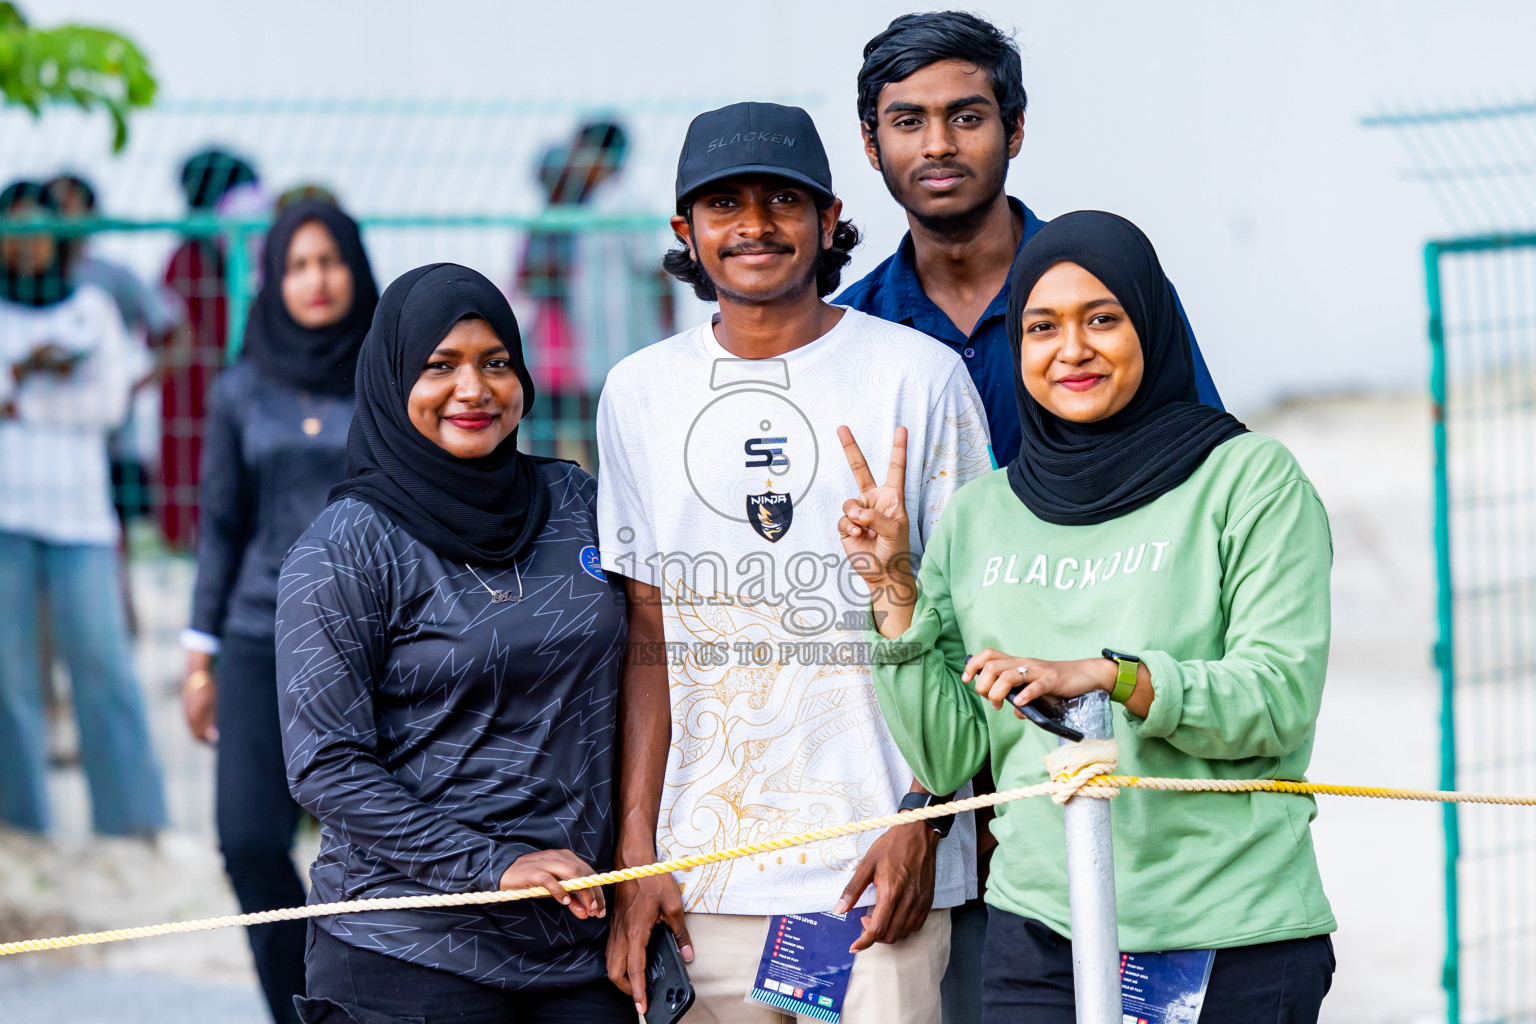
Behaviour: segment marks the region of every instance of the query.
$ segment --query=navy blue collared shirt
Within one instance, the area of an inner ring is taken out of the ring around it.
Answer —
[[[1009,295],[1006,281],[967,337],[924,292],[915,271],[913,240],[908,232],[896,252],[858,282],[843,291],[833,302],[921,331],[948,345],[962,357],[980,396],[988,418],[995,461],[1000,465],[1009,462],[1020,449],[1021,435],[1016,402],[1011,350],[1005,327]],[[1175,293],[1190,341],[1200,402],[1219,408],[1223,407],[1184,310]],[[1024,219],[1019,251],[1045,223],[1018,200],[1009,196],[1010,207]]]

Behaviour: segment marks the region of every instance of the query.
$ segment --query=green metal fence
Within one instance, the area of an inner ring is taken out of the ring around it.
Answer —
[[[1425,267],[1431,341],[1438,636],[1434,652],[1441,683],[1441,786],[1482,791],[1536,791],[1536,104],[1521,96],[1456,105],[1385,105],[1362,126],[1392,130],[1412,165],[1403,177],[1424,184],[1432,198],[1440,227],[1427,232],[1449,237],[1425,246]],[[1485,808],[1444,806],[1446,952],[1443,976],[1449,1024],[1515,1024],[1536,1022],[1536,820],[1528,815],[1496,815]]]
[[[168,257],[187,238],[203,239],[226,255],[225,274],[200,297],[225,304],[227,315],[200,318],[221,328],[214,345],[184,322],[155,352],[158,364],[134,404],[134,418],[113,442],[114,497],[125,520],[126,607],[135,637],[135,663],[147,692],[156,751],[165,770],[171,820],[175,829],[205,833],[211,829],[208,753],[192,741],[180,719],[176,695],[184,658],[176,637],[187,621],[192,570],[189,554],[196,535],[190,519],[199,501],[195,447],[164,444],[166,436],[199,436],[206,420],[193,412],[205,403],[212,373],[197,381],[203,400],[190,394],[189,379],[176,371],[190,363],[215,366],[238,357],[242,326],[259,282],[254,257],[267,220],[204,216],[176,218],[125,218],[53,223],[50,233],[84,239],[84,245],[145,267],[141,279],[159,283]],[[366,214],[359,217],[381,287],[409,265],[445,260],[485,269],[510,294],[524,334],[525,350],[536,379],[546,379],[552,350],[538,338],[546,326],[540,307],[586,295],[611,300],[626,313],[648,307],[657,311],[675,298],[659,277],[659,260],[670,234],[665,218],[652,214],[587,215],[555,212],[527,214]],[[565,353],[581,362],[582,373],[562,391],[543,387],[518,436],[524,450],[576,460],[595,470],[594,406],[607,369],[630,350],[659,339],[659,326],[643,331],[601,322],[600,314],[575,317],[578,350]],[[56,798],[61,829],[78,834],[84,826],[83,790],[74,769],[79,756],[68,685],[45,643],[42,686],[48,706],[48,747],[66,795]],[[531,234],[572,234],[584,247],[618,254],[619,270],[610,259],[592,279],[560,295],[519,282],[517,268]],[[0,237],[37,227],[0,224]],[[697,314],[682,303],[677,316],[691,319]]]
[[[1435,652],[1442,683],[1442,787],[1497,792],[1536,792],[1536,234],[1471,237],[1429,244],[1425,255],[1432,344],[1439,639]],[[1496,813],[1496,809],[1445,805],[1447,954],[1444,975],[1450,1024],[1513,1024],[1536,1021],[1536,818]]]
[[[216,369],[236,357],[247,310],[258,285],[256,264],[272,198],[297,187],[326,189],[359,220],[380,287],[411,267],[438,260],[464,263],[485,273],[509,294],[523,329],[526,353],[542,394],[519,435],[529,449],[594,464],[593,415],[604,373],[622,356],[703,315],[690,296],[660,273],[659,259],[669,242],[670,188],[676,148],[690,115],[712,103],[678,98],[631,98],[609,105],[521,99],[308,98],[278,99],[186,99],[165,101],[136,118],[130,145],[120,157],[111,155],[100,120],[52,108],[38,121],[16,110],[0,110],[0,148],[8,176],[43,181],[63,171],[89,179],[97,194],[96,216],[61,227],[93,253],[180,297],[187,329],[176,339],[147,338],[165,376],[158,415],[160,437],[194,434],[190,444],[166,443],[143,495],[128,495],[128,506],[195,507],[196,468],[196,436]],[[188,211],[181,161],[210,145],[247,160],[257,180],[244,207]],[[174,254],[188,238],[206,241],[198,271],[177,281]],[[188,511],[161,529],[172,550],[185,550],[191,537]],[[585,145],[598,155],[605,173],[591,176],[577,157]]]
[[[625,355],[664,336],[675,324],[680,297],[658,268],[670,236],[667,216],[653,213],[595,213],[557,208],[530,214],[366,214],[358,217],[381,287],[408,267],[441,260],[488,268],[510,294],[524,333],[525,355],[537,380],[559,373],[580,383],[561,389],[547,388],[519,431],[523,448],[542,454],[559,454],[595,468],[594,403],[606,371]],[[90,246],[171,251],[179,239],[204,239],[223,254],[224,272],[205,299],[223,302],[228,312],[218,317],[215,364],[237,359],[247,313],[260,285],[256,256],[270,218],[199,215],[176,218],[78,218],[70,221],[44,220],[0,225],[0,236],[43,231]],[[519,256],[532,236],[565,238],[583,254],[569,281],[529,281],[519,274]],[[569,351],[554,353],[543,337],[551,328],[542,314],[553,303],[566,310]],[[166,496],[151,493],[126,496],[129,505],[150,505]],[[580,364],[551,367],[551,358]],[[511,261],[510,270],[494,269]]]
[[[95,215],[0,223],[0,238],[43,230],[127,271],[157,293],[177,293],[180,324],[169,332],[136,331],[156,359],[150,380],[137,392],[131,428],[114,439],[114,493],[126,521],[127,606],[135,631],[134,659],[148,699],[154,743],[166,771],[172,828],[205,833],[210,829],[207,752],[189,739],[176,698],[185,660],[176,637],[187,621],[197,500],[197,439],[206,421],[206,397],[221,366],[238,357],[242,327],[258,286],[259,243],[271,216],[265,208],[190,210],[177,173],[188,154],[211,144],[239,154],[257,168],[266,205],[296,186],[324,186],[357,218],[380,287],[412,267],[441,260],[481,270],[509,295],[540,394],[519,435],[525,449],[595,465],[594,406],[607,369],[626,354],[706,315],[702,305],[660,273],[659,260],[671,240],[668,218],[677,147],[691,114],[720,104],[706,100],[633,100],[600,109],[568,102],[320,99],[166,102],[137,118],[128,151],[113,158],[100,120],[51,109],[39,121],[13,109],[0,110],[0,185],[14,178],[42,182],[66,171],[89,179],[99,199]],[[621,169],[580,199],[556,199],[560,188],[581,168],[563,159],[593,122],[621,124],[627,136]],[[40,685],[50,696],[49,746],[56,767],[78,759],[64,671],[45,667]],[[50,781],[73,795],[60,800],[59,826],[66,835],[86,828],[79,775],[65,769]],[[177,280],[175,266],[191,239],[218,272]],[[54,662],[44,641],[43,665]]]

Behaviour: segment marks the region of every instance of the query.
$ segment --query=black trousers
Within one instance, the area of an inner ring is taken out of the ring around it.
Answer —
[[[511,992],[483,985],[458,976],[347,945],[311,924],[308,958],[308,997],[299,1000],[303,1024],[549,1024],[634,1024],[637,1015],[632,1001],[605,979],[553,991]]]
[[[1335,962],[1331,942],[1327,935],[1219,950],[1215,957],[1200,1019],[1211,1024],[1317,1024],[1321,1001],[1330,988]],[[1070,942],[1040,922],[989,907],[983,994],[982,1024],[1076,1024]]]
[[[274,641],[228,634],[222,641],[217,699],[216,814],[219,840],[227,874],[244,913],[305,904],[306,893],[290,856],[300,812],[288,790],[278,714]],[[246,931],[260,983],[274,1021],[282,1024],[298,1021],[292,999],[304,991],[305,921],[255,925]]]

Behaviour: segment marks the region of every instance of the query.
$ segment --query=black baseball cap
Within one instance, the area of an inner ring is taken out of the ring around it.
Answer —
[[[834,198],[829,161],[811,116],[802,108],[763,102],[741,102],[698,115],[689,126],[679,160],[676,182],[676,199],[680,202],[705,185],[736,175],[756,173],[776,175],[805,186],[829,199]]]

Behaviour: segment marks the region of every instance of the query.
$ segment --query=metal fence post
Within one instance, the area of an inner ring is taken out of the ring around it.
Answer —
[[[225,350],[228,362],[233,363],[242,345],[245,325],[253,297],[253,278],[249,247],[253,231],[242,224],[231,228],[224,236],[227,248],[226,257],[227,333]]]
[[[1440,282],[1440,245],[1431,241],[1424,252],[1431,352],[1430,390],[1433,416],[1434,476],[1434,543],[1436,556],[1438,637],[1433,652],[1441,683],[1440,731],[1440,787],[1446,791],[1456,788],[1455,660],[1454,653],[1454,583],[1451,568],[1450,513],[1446,425],[1446,358]],[[1441,982],[1447,996],[1446,1024],[1459,1024],[1461,1015],[1459,965],[1459,817],[1456,805],[1448,803],[1443,806],[1446,949]]]
[[[1063,808],[1069,892],[1076,1016],[1077,1024],[1122,1024],[1120,972],[1109,800],[1080,797],[1068,801]],[[1108,694],[1098,690],[1067,702],[1066,722],[1088,739],[1109,739]]]

